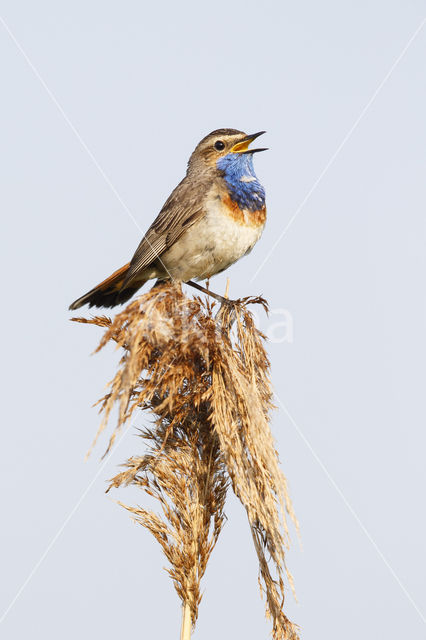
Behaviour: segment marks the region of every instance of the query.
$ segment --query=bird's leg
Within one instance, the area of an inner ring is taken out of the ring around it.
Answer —
[[[190,280],[186,282],[186,284],[191,286],[208,295],[212,297],[218,301],[222,304],[232,304],[232,301],[220,295],[215,293],[204,287],[195,282]]]

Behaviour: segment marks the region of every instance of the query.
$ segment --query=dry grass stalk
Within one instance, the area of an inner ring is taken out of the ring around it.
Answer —
[[[180,640],[190,640],[191,632],[191,612],[190,607],[187,603],[182,606],[182,620],[181,627]]]
[[[100,401],[103,418],[97,437],[105,427],[113,407],[117,402],[119,409],[118,424],[109,441],[110,448],[118,431],[138,407],[149,410],[155,417],[154,425],[140,434],[150,448],[143,456],[129,458],[125,470],[112,479],[111,486],[136,485],[159,501],[163,517],[141,507],[126,507],[137,521],[147,528],[161,545],[170,565],[168,570],[185,610],[189,609],[194,626],[201,598],[200,581],[224,522],[224,507],[228,482],[246,509],[259,562],[260,585],[266,595],[267,613],[272,619],[274,640],[298,639],[296,628],[283,613],[285,575],[292,585],[291,576],[286,572],[284,551],[288,544],[287,513],[296,522],[269,426],[269,414],[272,407],[272,391],[269,378],[269,364],[263,343],[264,336],[258,331],[246,306],[249,302],[266,303],[261,299],[244,299],[233,309],[223,306],[215,317],[211,303],[198,298],[188,299],[177,285],[165,285],[153,289],[131,303],[111,321],[104,317],[78,320],[107,328],[97,350],[113,340],[124,350],[117,373],[111,382],[109,393]]]

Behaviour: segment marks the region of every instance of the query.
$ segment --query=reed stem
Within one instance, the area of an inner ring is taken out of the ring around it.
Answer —
[[[191,613],[190,608],[188,603],[182,604],[182,620],[181,629],[180,640],[190,640],[191,634]]]

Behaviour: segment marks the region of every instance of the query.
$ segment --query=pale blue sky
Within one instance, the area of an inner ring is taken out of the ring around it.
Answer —
[[[128,260],[141,237],[131,215],[145,231],[169,193],[184,174],[189,153],[201,137],[219,126],[252,131],[267,129],[264,142],[271,150],[254,158],[257,172],[266,187],[269,219],[263,236],[251,255],[211,283],[220,292],[229,274],[233,297],[264,293],[274,311],[285,309],[293,317],[293,341],[269,344],[275,392],[294,420],[279,406],[273,417],[273,429],[301,528],[303,550],[295,538],[287,561],[295,579],[299,604],[289,594],[285,611],[301,627],[303,640],[426,638],[425,515],[425,270],[426,24],[387,79],[387,75],[426,16],[424,1],[218,2],[37,2],[2,0],[0,14],[18,43],[0,23],[2,153],[0,157],[1,193],[5,232],[3,246],[3,436],[0,458],[2,498],[0,617],[23,587],[0,628],[4,640],[139,637],[178,637],[180,608],[156,543],[103,493],[118,464],[140,449],[134,433],[128,433],[107,463],[101,468],[102,442],[87,464],[82,460],[100,421],[93,404],[114,372],[116,356],[112,350],[90,358],[100,334],[97,328],[70,324],[69,302]],[[234,497],[228,503],[228,521],[208,567],[195,639],[270,637],[257,587],[257,566],[244,513]],[[297,217],[256,276],[252,278],[295,213]],[[362,118],[323,176],[324,170],[361,114]],[[119,495],[128,502],[144,499],[129,489]],[[18,46],[42,76],[44,87]],[[52,539],[54,545],[36,568]]]

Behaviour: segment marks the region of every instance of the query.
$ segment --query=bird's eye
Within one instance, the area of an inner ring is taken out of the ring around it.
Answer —
[[[220,140],[219,140],[215,142],[214,147],[216,150],[220,151],[224,149],[225,148],[225,144]]]

